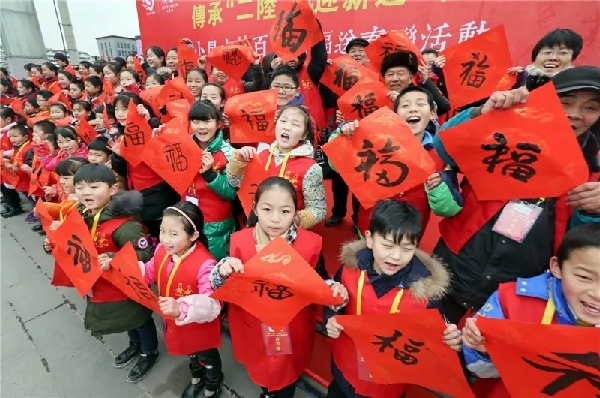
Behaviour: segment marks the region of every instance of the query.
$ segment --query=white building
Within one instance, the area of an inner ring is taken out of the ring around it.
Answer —
[[[136,51],[136,42],[135,38],[130,38],[119,36],[111,35],[102,37],[96,38],[100,56],[106,59],[113,59],[116,57],[126,58],[131,53]]]

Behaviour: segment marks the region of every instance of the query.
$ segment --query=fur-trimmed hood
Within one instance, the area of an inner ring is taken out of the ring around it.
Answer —
[[[418,278],[411,283],[409,289],[413,297],[417,300],[439,300],[448,292],[450,283],[450,275],[443,263],[431,256],[421,250],[417,249],[415,255],[417,263],[413,262],[413,266],[415,265],[424,267],[423,274],[428,273],[429,275]],[[373,264],[362,264],[359,253],[363,249],[367,249],[367,245],[365,240],[358,240],[349,242],[343,245],[340,257],[342,264],[351,269],[364,269]]]

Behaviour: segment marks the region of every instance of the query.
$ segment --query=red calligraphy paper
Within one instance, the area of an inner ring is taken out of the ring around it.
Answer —
[[[254,196],[259,185],[268,177],[268,173],[266,172],[265,167],[259,156],[255,156],[248,162],[238,193],[238,198],[239,198],[246,215],[250,214],[254,206]]]
[[[56,125],[55,126],[59,127],[70,126],[73,121],[73,118],[70,116],[68,116],[61,119],[55,120],[52,122]]]
[[[47,207],[40,198],[36,203],[35,210],[36,214],[39,218],[41,223],[44,230],[47,234],[49,236],[54,232],[50,230],[50,226],[53,220],[53,219],[49,213]]]
[[[20,178],[18,171],[13,170],[10,166],[6,166],[3,161],[0,165],[1,178],[1,182],[12,186],[17,186],[18,183]]]
[[[147,75],[142,66],[137,56],[134,56],[133,63],[133,67],[134,71],[139,75],[140,81],[141,84],[145,84],[146,79]]]
[[[78,211],[71,211],[64,221],[54,233],[52,236],[52,242],[54,246],[52,253],[56,261],[71,281],[77,290],[82,296],[88,293],[100,276],[102,272],[97,260],[98,254],[93,242],[88,228]]]
[[[275,53],[285,62],[290,61],[298,57],[316,44],[324,39],[321,28],[308,2],[300,0],[286,1],[277,3],[275,18],[269,32],[269,36],[270,42]]]
[[[46,115],[42,115],[30,118],[27,119],[27,123],[29,127],[33,127],[34,124],[40,121],[46,120],[50,118],[50,115],[48,114],[44,114]]]
[[[339,173],[363,206],[367,209],[371,208],[377,201],[395,196],[417,185],[424,183],[430,175],[435,172],[435,164],[430,156],[402,118],[385,106],[360,121],[359,127],[350,139],[342,134],[322,147],[332,165]]]
[[[353,341],[364,360],[374,382],[381,384],[415,384],[456,397],[469,398],[474,396],[464,376],[458,354],[444,343],[442,339],[446,325],[437,310],[423,310],[414,312],[377,315],[347,315],[335,316],[338,323],[344,327],[344,331]],[[441,373],[445,377],[438,377]]]
[[[178,192],[183,195],[201,169],[202,163],[202,151],[189,135],[186,131],[174,134],[161,133],[157,136],[152,138],[146,146],[144,153],[144,162],[172,187]]]
[[[263,90],[260,91],[238,95],[228,99],[225,105],[224,112],[230,120],[230,139],[231,143],[236,143],[247,144],[264,142],[269,144],[275,140],[275,114],[277,110],[277,90]]]
[[[114,285],[131,299],[136,302],[150,309],[159,315],[163,315],[158,303],[158,298],[146,283],[141,271],[137,256],[135,250],[129,241],[114,257],[111,261],[111,265],[110,269],[101,275]]]
[[[60,91],[60,92],[54,95],[48,100],[48,104],[63,104],[68,110],[72,110],[71,101],[63,91]]]
[[[121,155],[128,163],[134,167],[138,166],[142,161],[141,155],[146,145],[152,138],[152,129],[145,117],[139,114],[133,101],[129,101],[128,110],[121,150]]]
[[[112,124],[111,124],[106,105],[103,107],[102,118],[103,124],[105,129],[109,131],[112,127]]]
[[[487,97],[497,90],[497,86],[506,73],[507,69],[513,66],[510,51],[506,37],[504,27],[500,25],[490,30],[449,48],[442,53],[446,58],[446,63],[444,67],[444,75],[452,107],[455,109]]]
[[[232,79],[239,82],[250,66],[255,60],[253,51],[250,47],[243,45],[236,45],[228,44],[223,46],[219,46],[213,49],[207,56],[207,61],[212,65]]]
[[[361,83],[371,83],[379,81],[378,75],[353,59],[347,55],[333,58],[331,65],[327,66],[323,75],[319,81],[327,87],[338,96],[342,96],[356,84]]]
[[[527,102],[506,110],[494,110],[472,120],[439,133],[445,149],[471,183],[479,200],[504,200],[546,197],[557,197],[587,181],[589,172],[579,144],[575,136],[552,84],[546,84],[531,93]]]
[[[98,132],[87,122],[86,118],[82,116],[79,120],[79,124],[77,129],[77,133],[80,138],[88,145],[98,136]]]
[[[594,327],[534,324],[480,317],[476,322],[481,333],[485,338],[485,346],[507,390],[512,398],[551,398],[595,397],[600,394],[600,331]]]
[[[195,102],[195,98],[187,86],[185,82],[181,77],[177,77],[168,81],[162,88],[158,96],[154,97],[155,106],[158,108],[161,108],[171,101],[175,101],[181,99],[186,99],[190,103]]]
[[[111,104],[113,103],[116,96],[113,85],[105,79],[103,82],[103,94],[105,97],[105,103]]]
[[[370,83],[359,83],[355,85],[337,100],[338,108],[346,120],[361,120],[374,112],[378,109],[385,107],[391,107],[392,103],[387,95],[389,91],[383,83],[378,81]]]
[[[311,304],[330,305],[339,305],[343,300],[339,297],[333,297],[332,290],[306,261],[295,251],[291,245],[282,238],[277,238],[272,241],[244,265],[244,273],[231,275],[223,285],[213,293],[212,297],[218,300],[234,303],[250,313],[275,330],[280,330],[287,326],[298,313],[305,307]]]
[[[422,62],[423,58],[420,51],[410,38],[409,39],[403,31],[392,31],[384,34],[378,37],[375,41],[371,42],[365,50],[370,62],[376,71],[380,70],[383,59],[387,56],[396,52],[403,51],[408,51],[413,53],[417,58],[418,62]]]
[[[180,41],[177,47],[177,52],[178,64],[177,66],[178,76],[182,77],[184,80],[187,79],[187,75],[191,69],[197,67],[198,55],[194,49],[190,47],[186,42]]]
[[[188,120],[190,107],[191,107],[190,103],[185,99],[181,99],[179,100],[171,101],[166,104],[166,109],[168,114],[173,118],[178,118],[182,120]]]
[[[30,181],[28,193],[31,196],[43,197],[45,195],[42,188],[49,185],[50,173],[45,169],[43,165],[38,165],[32,172],[30,176]]]
[[[149,106],[151,107],[155,114],[155,115],[159,115],[159,106],[157,106],[155,98],[156,100],[164,86],[156,86],[154,87],[148,88],[142,91],[139,95],[142,100]]]

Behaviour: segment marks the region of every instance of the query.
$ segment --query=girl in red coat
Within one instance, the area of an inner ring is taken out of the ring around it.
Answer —
[[[14,186],[6,182],[0,185],[2,195],[6,202],[6,209],[0,214],[5,218],[9,218],[23,213],[19,192],[23,192],[26,196],[29,189],[30,175],[24,170],[23,165],[27,166],[25,162],[29,151],[31,150],[31,145],[29,139],[29,132],[27,126],[20,123],[15,123],[7,133],[13,146],[12,154],[7,158],[3,159],[5,169],[10,170],[18,176]]]
[[[314,306],[308,306],[301,310],[287,327],[273,334],[266,325],[237,305],[230,304],[228,318],[235,359],[245,366],[251,379],[262,388],[261,398],[292,398],[295,393],[295,383],[309,362],[314,341],[316,316]],[[275,237],[283,237],[322,277],[332,288],[334,296],[339,295],[347,300],[347,292],[341,284],[333,282],[326,273],[322,252],[322,240],[321,236],[297,227],[297,194],[292,184],[286,179],[279,177],[270,177],[260,184],[255,194],[254,209],[249,219],[249,225],[254,225],[231,235],[230,257],[221,260],[211,273],[211,282],[214,289],[220,287],[231,274],[243,272],[244,265]],[[276,351],[268,342],[275,338],[285,341],[280,346],[290,347],[286,352]]]
[[[182,398],[196,398],[204,388],[202,397],[219,397],[223,378],[220,354],[217,348],[221,345],[220,314],[221,307],[219,302],[209,297],[213,291],[209,278],[216,261],[207,249],[209,241],[204,234],[204,217],[199,208],[191,202],[180,202],[164,210],[160,230],[160,241],[153,258],[142,267],[146,283],[152,284],[156,283],[160,297],[159,304],[163,313],[174,318],[165,318],[164,336],[168,353],[174,355],[189,355],[190,359],[189,369],[193,378],[182,394]]]

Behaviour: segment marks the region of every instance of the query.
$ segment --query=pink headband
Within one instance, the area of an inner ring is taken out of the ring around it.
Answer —
[[[169,209],[173,210],[177,212],[187,220],[192,226],[194,230],[194,232],[198,232],[196,228],[196,225],[192,221],[190,217],[181,210],[175,207],[168,207],[165,209]]]

